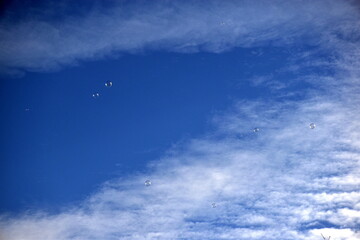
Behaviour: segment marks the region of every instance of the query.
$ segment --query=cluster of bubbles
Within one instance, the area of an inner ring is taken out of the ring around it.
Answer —
[[[105,87],[109,88],[112,87],[113,84],[112,81],[108,81],[104,83]],[[100,93],[98,92],[96,92],[92,94],[92,97],[96,99],[100,97]]]
[[[110,81],[106,81],[108,82],[105,82],[105,86],[109,88],[113,86],[111,85],[114,84]]]
[[[92,96],[94,98],[99,98],[100,96],[100,94],[98,93],[93,93]]]

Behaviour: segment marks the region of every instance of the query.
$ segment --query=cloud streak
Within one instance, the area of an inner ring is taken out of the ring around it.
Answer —
[[[49,16],[36,12],[19,21],[12,21],[10,17],[3,19],[0,23],[0,62],[3,72],[15,73],[21,70],[34,71],[45,71],[57,69],[63,66],[76,64],[80,61],[109,57],[124,53],[134,53],[149,50],[164,50],[178,52],[193,52],[204,51],[218,53],[237,47],[251,47],[270,44],[277,45],[290,44],[301,37],[310,44],[318,45],[322,43],[334,44],[334,34],[346,33],[359,27],[357,9],[347,1],[294,1],[290,3],[283,1],[246,1],[167,1],[135,2],[129,5],[117,4],[110,9],[94,10],[87,14],[80,17],[73,16],[58,20],[50,20]]]

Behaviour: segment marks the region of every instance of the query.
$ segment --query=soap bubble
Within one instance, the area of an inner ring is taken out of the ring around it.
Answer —
[[[260,131],[260,129],[259,128],[255,128],[254,127],[253,132],[255,132],[255,133]]]
[[[109,88],[112,86],[112,82],[111,81],[107,81],[106,83],[105,81],[105,86]]]
[[[94,97],[95,99],[100,97],[100,94],[98,93],[93,93],[92,95],[93,99]]]
[[[210,204],[212,205],[212,208],[216,208],[217,206],[217,204],[215,203]]]
[[[147,187],[151,185],[151,181],[150,180],[146,180],[144,183],[146,187],[147,185]]]
[[[315,123],[310,123],[309,125],[310,129],[314,129],[316,127]]]

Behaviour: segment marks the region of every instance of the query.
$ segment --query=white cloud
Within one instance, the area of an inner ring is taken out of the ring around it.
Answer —
[[[348,1],[283,1],[245,1],[153,1],[145,3],[133,3],[129,5],[117,4],[110,9],[93,10],[89,13],[80,17],[70,17],[56,21],[47,20],[48,16],[44,14],[35,13],[20,21],[11,21],[5,18],[0,22],[0,62],[2,66],[2,71],[15,74],[16,70],[43,71],[55,69],[65,65],[72,65],[79,61],[107,57],[112,57],[117,54],[138,52],[146,49],[163,50],[182,52],[194,52],[199,51],[220,52],[237,47],[251,47],[271,44],[276,45],[290,44],[300,39],[314,45],[332,45],[341,44],[342,40],[335,36],[344,35],[352,31],[355,39],[358,35],[356,30],[359,26],[359,17],[356,7],[351,5]]]
[[[198,139],[193,139],[169,150],[162,159],[153,163],[151,172],[126,179],[111,180],[81,204],[58,214],[30,213],[15,217],[3,216],[0,222],[0,238],[9,240],[110,239],[308,239],[321,239],[321,233],[338,240],[354,240],[360,238],[359,196],[360,148],[359,76],[360,62],[356,59],[359,48],[354,45],[350,35],[359,34],[355,30],[356,9],[344,1],[334,1],[283,3],[265,6],[260,2],[248,1],[223,3],[213,2],[201,10],[199,5],[193,6],[177,3],[171,4],[171,8],[156,4],[145,10],[133,9],[125,18],[117,7],[107,15],[95,14],[75,23],[68,20],[56,27],[36,22],[30,23],[38,32],[24,45],[14,37],[29,28],[25,23],[19,23],[15,28],[6,30],[2,41],[10,45],[8,50],[0,54],[1,61],[7,61],[7,67],[41,69],[109,53],[115,50],[132,51],[148,47],[175,51],[201,50],[218,52],[236,46],[250,46],[274,43],[291,44],[290,39],[309,37],[319,36],[317,49],[332,49],[334,53],[333,61],[323,64],[332,66],[334,71],[326,76],[313,74],[303,77],[317,87],[318,91],[309,91],[303,100],[293,101],[239,101],[230,109],[213,117],[216,130]],[[341,35],[330,35],[330,27],[343,31]],[[302,69],[308,66],[295,62],[302,57],[295,56],[294,66]],[[43,41],[50,43],[33,50],[33,46]],[[153,184],[146,188],[143,183],[146,179],[151,179]],[[266,76],[259,76],[260,81],[273,81]],[[261,128],[258,134],[250,131],[255,127]],[[312,121],[318,126],[314,129],[308,128]],[[56,51],[61,52],[51,57],[46,54]],[[212,202],[218,203],[216,209],[211,206]],[[302,55],[306,59],[314,52]],[[225,24],[216,24],[226,18]],[[288,39],[281,39],[286,32]],[[68,37],[69,32],[76,33]]]

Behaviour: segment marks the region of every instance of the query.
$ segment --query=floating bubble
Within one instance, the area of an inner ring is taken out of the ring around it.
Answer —
[[[255,128],[254,127],[253,132],[255,132],[255,133],[260,131],[260,129],[259,128]]]
[[[105,86],[109,88],[112,87],[113,83],[111,81],[107,81],[106,83],[105,81]]]
[[[151,185],[151,181],[150,180],[146,180],[144,183],[146,187],[147,185],[147,187]]]
[[[310,129],[314,129],[316,127],[315,123],[310,123],[309,125]]]
[[[99,98],[100,96],[100,94],[98,93],[93,93],[92,96],[94,98]]]
[[[217,204],[215,203],[210,204],[212,205],[212,208],[216,208],[217,206]]]

